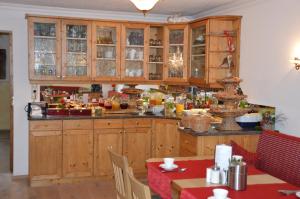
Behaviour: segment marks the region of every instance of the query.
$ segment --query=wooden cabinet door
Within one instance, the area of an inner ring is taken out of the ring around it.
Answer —
[[[208,35],[207,20],[203,20],[205,21],[200,21],[190,24],[190,33],[189,37],[190,41],[190,51],[189,61],[190,59],[189,66],[189,72],[188,76],[189,78],[189,82],[197,84],[204,85],[208,83],[208,61],[207,56],[209,48],[208,47]]]
[[[62,80],[91,80],[91,30],[92,25],[90,21],[82,20],[62,20]]]
[[[60,178],[62,174],[62,131],[30,131],[29,155],[29,170],[30,180],[54,179]]]
[[[165,51],[164,56],[165,56],[164,60],[165,62],[164,73],[164,80],[171,83],[174,82],[187,82],[187,75],[188,69],[187,71],[188,59],[188,26],[187,24],[184,24],[180,25],[168,25],[166,26],[165,37]]]
[[[64,130],[63,135],[63,177],[77,177],[92,176],[93,170],[93,130]]]
[[[93,80],[103,80],[105,81],[120,80],[120,55],[121,37],[120,39],[121,33],[121,26],[119,23],[105,22],[93,22],[93,27],[92,31],[93,35],[92,42],[92,72]]]
[[[151,128],[128,128],[124,130],[124,131],[123,154],[128,157],[129,166],[132,167],[134,172],[137,173],[145,173],[146,169],[145,164],[146,164],[146,160],[150,158],[151,136]]]
[[[174,157],[179,155],[179,133],[177,129],[177,120],[155,120],[154,122],[152,140],[152,156],[155,157],[164,157],[169,156]]]
[[[131,81],[145,81],[148,77],[147,63],[148,63],[149,48],[149,44],[148,40],[149,36],[149,25],[145,24],[124,23],[122,26],[122,30],[121,41],[122,41],[121,48],[121,76],[122,80]]]
[[[48,18],[28,17],[28,40],[29,70],[29,80],[61,80],[61,20]]]
[[[94,131],[94,175],[97,176],[112,176],[113,174],[111,162],[107,149],[110,147],[118,154],[122,154],[122,139],[123,129],[98,129]]]

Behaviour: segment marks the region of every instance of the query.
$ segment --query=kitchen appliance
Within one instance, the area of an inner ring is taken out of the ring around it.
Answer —
[[[45,102],[29,102],[25,107],[24,109],[27,113],[28,117],[37,116],[42,116],[47,114],[47,110],[48,104]]]

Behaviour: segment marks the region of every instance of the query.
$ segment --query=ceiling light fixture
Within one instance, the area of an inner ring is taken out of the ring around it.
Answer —
[[[155,6],[155,4],[160,0],[130,0],[136,7],[138,9],[143,12],[144,15]]]

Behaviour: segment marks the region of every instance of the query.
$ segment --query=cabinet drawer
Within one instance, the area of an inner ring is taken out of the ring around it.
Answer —
[[[102,129],[107,128],[105,129],[116,128],[123,128],[123,120],[121,119],[109,119],[111,120],[103,119],[96,119],[98,120],[94,120],[94,129]]]
[[[91,120],[64,120],[63,123],[63,129],[91,129],[93,128],[93,121]]]
[[[51,121],[30,121],[29,125],[31,126],[29,127],[31,131],[34,130],[44,131],[45,130],[62,130],[62,121],[60,120],[55,120]]]
[[[132,128],[147,127],[151,127],[152,123],[152,120],[150,119],[124,119],[124,128]]]

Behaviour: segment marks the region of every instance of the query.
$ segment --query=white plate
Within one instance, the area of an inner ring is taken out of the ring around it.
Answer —
[[[215,199],[215,197],[213,196],[211,196],[206,199]],[[230,199],[228,196],[226,199]]]
[[[300,198],[300,190],[298,193],[297,191],[295,195],[299,198]]]
[[[160,164],[159,167],[167,171],[171,171],[178,168],[178,165],[174,164],[170,167],[165,167],[165,164]]]

